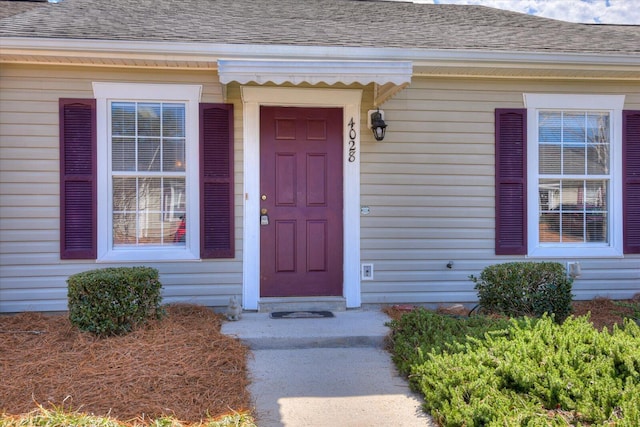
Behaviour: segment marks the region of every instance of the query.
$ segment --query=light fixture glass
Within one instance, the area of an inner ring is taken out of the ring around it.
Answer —
[[[376,111],[372,112],[370,117],[371,123],[371,129],[373,133],[374,137],[377,141],[383,141],[385,134],[387,125],[384,121],[380,112],[378,108]]]

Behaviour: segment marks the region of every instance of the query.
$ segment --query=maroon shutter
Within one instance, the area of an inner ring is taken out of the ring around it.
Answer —
[[[622,137],[623,151],[623,252],[627,254],[640,254],[640,110],[627,110],[623,112],[623,133]]]
[[[495,201],[496,205],[496,225],[495,250],[497,255],[523,255],[527,253],[527,233],[526,174],[526,122],[527,118],[526,109],[495,109],[495,121],[496,179],[495,183],[496,189]]]
[[[200,169],[201,235],[201,258],[234,258],[234,203],[233,158],[233,104],[215,104],[201,103],[200,108]]]
[[[60,255],[61,259],[96,259],[96,254],[96,150],[96,103],[94,99],[59,99],[60,131]]]

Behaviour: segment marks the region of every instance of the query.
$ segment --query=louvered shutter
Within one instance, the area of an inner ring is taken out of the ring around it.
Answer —
[[[640,253],[640,110],[627,110],[623,112],[623,134],[622,138],[623,150],[623,252],[629,254],[636,254]]]
[[[201,239],[201,258],[234,258],[234,211],[233,150],[233,104],[215,104],[201,103],[200,108],[200,165]]]
[[[526,167],[526,109],[495,109],[495,154],[496,175],[495,186],[496,222],[495,251],[497,255],[525,255],[527,250],[527,240]]]
[[[96,103],[94,99],[59,99],[60,151],[60,259],[96,259],[96,208]]]

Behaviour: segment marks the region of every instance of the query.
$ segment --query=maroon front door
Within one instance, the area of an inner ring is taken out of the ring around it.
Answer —
[[[261,217],[254,220],[261,222],[260,233],[261,297],[320,296],[342,296],[343,233],[342,112],[340,108],[261,107],[260,156]]]

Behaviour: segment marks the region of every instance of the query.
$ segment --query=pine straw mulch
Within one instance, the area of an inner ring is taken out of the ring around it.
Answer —
[[[601,329],[606,326],[610,332],[615,324],[621,325],[625,317],[633,317],[634,311],[631,307],[617,304],[612,300],[605,298],[597,298],[589,301],[577,301],[573,303],[573,316],[581,316],[590,313],[590,320],[596,329]],[[623,303],[640,305],[640,294],[636,294],[632,299],[623,301]]]
[[[167,316],[161,320],[155,320],[128,335],[97,339],[93,334],[81,332],[69,323],[68,316],[27,313],[0,317],[0,370],[3,384],[0,388],[0,413],[16,415],[33,411],[39,405],[110,417],[123,421],[149,421],[166,415],[185,422],[197,422],[231,413],[250,410],[247,365],[248,349],[237,340],[220,333],[223,317],[204,307],[192,305],[172,305],[167,307]]]

